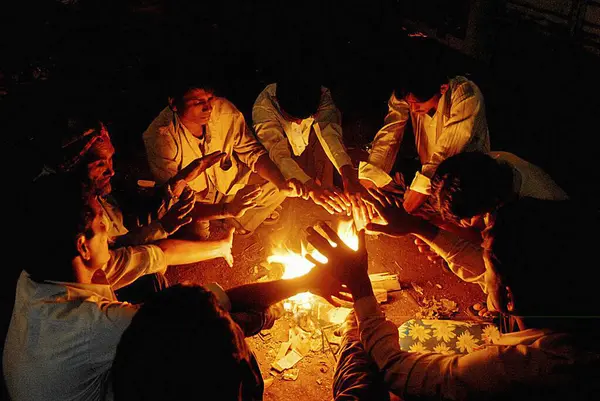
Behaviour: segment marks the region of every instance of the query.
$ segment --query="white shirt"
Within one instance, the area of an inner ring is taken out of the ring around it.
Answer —
[[[490,143],[483,96],[476,85],[464,77],[458,76],[450,80],[448,90],[441,96],[434,117],[424,114],[411,114],[409,104],[403,99],[398,99],[393,93],[388,103],[389,110],[384,125],[375,136],[368,162],[360,162],[359,178],[371,180],[381,188],[393,180],[388,174],[392,168],[401,143],[408,119],[411,118],[418,153],[422,166],[421,171],[417,173],[409,188],[423,194],[430,194],[430,179],[441,162],[452,155],[462,152],[471,151],[490,152]]]
[[[600,388],[597,378],[600,367],[600,348],[594,341],[582,341],[573,335],[546,330],[532,329],[503,335],[489,347],[464,355],[445,355],[434,353],[420,353],[401,351],[399,344],[399,335],[397,327],[386,319],[375,298],[371,296],[357,300],[354,305],[358,322],[361,340],[365,350],[378,366],[390,391],[403,399],[436,400],[550,400],[593,399]]]
[[[109,374],[116,349],[122,333],[128,326],[137,309],[134,305],[117,300],[114,291],[133,282],[142,275],[167,271],[165,255],[159,247],[150,245],[136,247],[136,252],[130,252],[125,256],[120,252],[116,258],[124,257],[136,259],[137,263],[114,263],[114,254],[111,258],[112,262],[95,276],[95,284],[56,282],[35,282],[23,271],[18,281],[12,317],[5,343],[3,359],[4,378],[12,401],[33,400],[86,401],[112,399],[109,383]]]
[[[26,272],[22,272],[17,285],[15,305],[4,348],[3,363],[4,378],[12,401],[37,400],[52,401],[78,401],[113,400],[110,382],[110,371],[121,335],[129,325],[139,307],[117,300],[113,290],[129,280],[125,280],[116,272],[108,272],[105,284],[88,284],[57,282],[38,283],[30,279]],[[228,296],[218,284],[214,283],[204,287],[214,293],[221,306],[228,311],[232,308]],[[156,252],[158,258],[162,252],[157,246],[149,252]],[[138,277],[147,272],[140,270]]]
[[[321,100],[316,114],[312,117],[306,118],[299,124],[286,120],[282,114],[276,96],[276,84],[269,84],[257,98],[253,107],[253,124],[257,136],[268,151],[271,159],[278,167],[286,179],[295,178],[304,183],[311,179],[291,156],[300,156],[308,145],[311,129],[313,129],[326,154],[338,171],[345,165],[353,165],[343,144],[340,113],[334,103],[329,90],[323,87],[321,89]]]
[[[216,190],[225,195],[232,195],[245,186],[256,162],[266,151],[249,129],[241,112],[230,102],[223,98],[215,98],[205,137],[202,141],[195,137],[178,118],[177,114],[167,107],[159,114],[143,134],[150,169],[159,185],[165,182],[179,171],[198,158],[217,151],[225,152],[233,165],[227,170],[223,170],[218,163],[210,167],[197,178],[188,184],[190,188],[197,192],[207,191],[206,199],[214,199]]]

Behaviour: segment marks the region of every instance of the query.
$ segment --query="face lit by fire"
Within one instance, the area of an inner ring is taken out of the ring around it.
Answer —
[[[213,107],[213,102],[215,98],[212,91],[204,89],[191,89],[186,93],[181,101],[173,105],[174,109],[185,124],[185,122],[190,122],[197,125],[207,125],[210,118]]]
[[[107,132],[98,138],[90,150],[89,161],[87,165],[87,172],[91,187],[94,193],[99,196],[105,196],[109,194],[112,189],[110,181],[114,175],[113,164],[113,158],[115,151]],[[102,129],[105,130],[104,126]]]
[[[434,96],[427,100],[422,100],[418,98],[413,94],[409,93],[405,99],[409,104],[410,109],[411,113],[418,114],[424,114],[428,113],[433,110],[434,112],[437,108],[438,104],[441,94],[439,93],[435,94]]]

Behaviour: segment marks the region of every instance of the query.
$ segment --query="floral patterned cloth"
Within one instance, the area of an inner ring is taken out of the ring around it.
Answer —
[[[439,353],[447,355],[454,354],[465,354],[482,349],[498,340],[501,335],[497,327],[492,324],[449,320],[417,320],[413,319],[404,323],[398,328],[399,334],[399,341],[401,349],[405,351],[427,353]]]

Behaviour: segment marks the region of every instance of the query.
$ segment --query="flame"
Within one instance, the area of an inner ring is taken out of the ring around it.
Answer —
[[[315,249],[309,251],[302,243],[301,254],[282,247],[277,247],[267,259],[267,263],[278,263],[284,265],[284,270],[283,279],[289,279],[298,277],[307,274],[315,265],[304,257],[309,254],[316,260],[323,263],[327,263],[327,258]],[[340,222],[337,229],[337,233],[341,240],[349,247],[354,250],[358,250],[358,238],[354,223],[352,220]],[[312,306],[312,301],[314,297],[310,292],[304,292],[288,299],[300,305],[305,309],[310,309]],[[291,304],[284,304],[285,310],[291,309]],[[332,247],[337,245],[331,241]]]

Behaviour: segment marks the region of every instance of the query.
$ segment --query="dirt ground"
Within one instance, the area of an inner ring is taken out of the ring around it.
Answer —
[[[411,237],[397,239],[381,236],[367,238],[370,273],[387,272],[398,274],[403,290],[389,293],[388,302],[382,306],[388,318],[398,325],[413,317],[419,309],[417,304],[425,297],[447,298],[456,302],[460,308],[456,318],[465,319],[464,309],[474,302],[483,300],[483,296],[478,287],[461,281],[451,273],[446,271],[438,264],[434,264],[419,253]],[[279,223],[273,226],[261,227],[249,238],[234,237],[233,252],[235,262],[233,268],[229,268],[223,260],[218,260],[185,266],[174,267],[169,270],[168,277],[173,282],[188,281],[199,283],[219,282],[225,289],[255,281],[254,267],[265,260],[276,244],[283,243],[292,248],[298,248],[304,236],[304,229],[320,220],[326,221],[336,228],[339,217],[330,215],[313,203],[296,199],[288,199],[283,205],[284,209]],[[300,370],[296,381],[283,380],[283,374],[270,370],[282,342],[288,340],[288,329],[296,324],[293,318],[285,317],[276,322],[270,332],[270,337],[264,339],[259,335],[248,340],[257,356],[263,376],[269,385],[265,392],[265,401],[300,399],[307,401],[331,400],[332,396],[332,385],[335,363],[332,352],[313,351],[294,366]],[[422,288],[423,296],[415,291],[411,282]],[[217,237],[225,233],[217,230],[213,235]],[[331,339],[333,333],[326,331]]]

